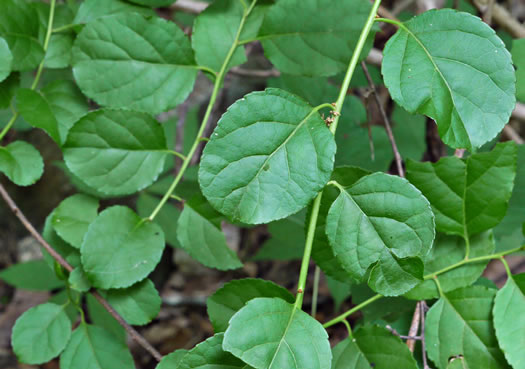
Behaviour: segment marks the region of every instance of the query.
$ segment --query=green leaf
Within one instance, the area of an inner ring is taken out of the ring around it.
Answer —
[[[195,59],[199,65],[208,67],[217,72],[219,71],[234,41],[242,19],[244,14],[244,8],[242,4],[239,0],[224,0],[214,2],[203,12],[197,17],[194,23],[192,35],[192,46],[195,51]],[[232,67],[246,62],[246,58],[243,47],[238,47],[234,53],[228,67]]]
[[[64,199],[55,210],[52,217],[52,224],[58,235],[71,245],[77,248],[81,247],[84,236],[87,231],[90,224],[94,221],[98,214],[99,203],[97,199],[83,194],[77,194]]]
[[[198,70],[194,63],[193,54],[189,41],[183,31],[174,24],[158,17],[147,18],[136,13],[127,13],[101,18],[87,24],[77,38],[73,48],[73,71],[77,82],[83,93],[101,105],[117,108],[126,108],[156,114],[173,108],[186,99],[193,88]]]
[[[271,235],[270,239],[264,242],[252,260],[256,261],[265,260],[291,260],[300,259],[303,254],[305,242],[304,228],[305,218],[305,212],[303,211],[280,220],[268,224],[268,231]]]
[[[295,298],[289,291],[278,285],[272,282],[260,279],[247,278],[245,279],[234,280],[226,284],[207,299],[207,311],[215,332],[218,333],[226,331],[230,318],[238,311],[249,301],[258,297],[265,297],[269,298],[273,297],[280,298],[290,303],[294,302]]]
[[[115,368],[124,369],[131,369],[135,367],[132,357],[125,343],[114,339],[112,334],[100,327],[82,323],[74,332],[68,345],[60,358],[60,368],[106,369]]]
[[[525,368],[525,357],[522,350],[525,346],[525,315],[523,314],[525,310],[525,273],[509,277],[504,287],[497,292],[493,310],[495,331],[499,344],[503,351],[508,362],[516,369],[521,369]]]
[[[516,75],[516,98],[521,101],[525,103],[525,39],[516,39],[512,41],[512,59],[514,63],[517,68]]]
[[[17,320],[13,328],[12,335],[12,347],[19,361],[28,364],[41,364],[49,361],[60,354],[66,346],[71,336],[71,322],[64,310],[65,306],[61,306],[50,303],[45,303],[32,308],[28,310],[21,316]]]
[[[79,292],[86,292],[90,290],[91,289],[91,285],[88,280],[87,277],[81,267],[76,267],[70,274],[68,280],[69,286],[73,289]]]
[[[181,246],[177,238],[177,225],[181,212],[178,208],[168,203],[162,207],[162,208],[156,217],[154,221],[156,223],[161,227],[165,235],[166,241],[169,244],[174,247],[181,247]],[[136,206],[138,215],[144,218],[149,217],[160,201],[160,198],[142,192],[138,197]]]
[[[11,181],[20,186],[28,186],[33,184],[41,178],[44,168],[44,162],[39,152],[30,144],[23,141],[16,141],[4,147],[0,147],[0,172],[3,172]]]
[[[129,324],[136,325],[143,325],[148,323],[158,315],[162,302],[157,290],[151,280],[147,279],[125,289],[114,289],[106,291],[104,295],[109,303]]]
[[[77,320],[79,313],[77,309],[73,304],[69,303],[70,299],[66,290],[64,288],[48,299],[47,303],[53,303],[59,305],[63,305],[67,303],[67,306],[65,306],[64,310],[66,313],[72,324],[74,324]],[[75,291],[70,291],[70,295],[72,295],[75,299]]]
[[[465,287],[445,294],[431,308],[427,314],[425,329],[426,347],[429,358],[434,362],[439,369],[445,369],[450,359],[459,355],[463,356],[465,362],[469,368],[497,369],[508,368],[502,353],[499,349],[492,323],[492,310],[494,297],[497,291],[481,286]]]
[[[177,366],[166,366],[166,369],[172,368],[183,369],[206,369],[210,368],[217,369],[249,369],[249,367],[243,362],[228,352],[224,351],[222,346],[223,342],[224,334],[220,333],[200,343],[182,357]],[[162,369],[159,365],[156,369]]]
[[[65,162],[68,168],[86,184],[104,193],[115,195],[122,195],[131,194],[144,188],[154,182],[163,169],[164,163],[168,152],[162,126],[154,119],[147,114],[124,110],[99,110],[89,113],[79,120],[71,129],[63,149]]]
[[[199,171],[199,181],[203,193],[215,208],[235,220],[250,224],[264,223],[286,217],[304,208],[326,184],[332,171],[336,146],[333,137],[318,113],[303,100],[287,92],[277,89],[268,89],[263,92],[253,92],[234,103],[222,117],[204,150]]]
[[[44,51],[38,40],[39,24],[37,14],[29,2],[25,0],[2,0],[0,3],[0,36],[6,40],[13,57],[12,64],[12,69],[16,71],[24,71],[33,69],[40,63],[44,56]]]
[[[4,80],[10,75],[12,66],[13,56],[9,48],[9,46],[5,39],[0,37],[0,83]]]
[[[414,358],[405,343],[386,329],[378,326],[364,326],[356,331],[353,339],[349,338],[339,343],[333,350],[333,354],[332,369],[390,369],[394,368],[413,369],[417,369],[418,367]]]
[[[213,220],[221,215],[214,211],[202,196],[198,195],[186,203],[177,223],[177,234],[178,240],[182,248],[192,257],[207,267],[223,270],[236,269],[242,267],[242,263],[234,251],[230,249],[226,242],[225,235],[221,232],[220,224]]]
[[[284,73],[312,76],[329,76],[345,70],[356,46],[359,36],[371,9],[371,3],[364,1],[348,1],[336,2],[329,0],[280,0],[268,10],[257,39],[261,40],[266,55],[275,66]],[[374,31],[361,55],[366,56],[371,47]]]
[[[77,120],[85,114],[88,110],[88,106],[85,99],[73,82],[57,80],[47,86],[40,91],[35,91],[25,88],[19,89],[16,96],[17,108],[26,121],[33,126],[44,130],[59,144],[64,143],[69,130]]]
[[[129,208],[122,206],[114,206],[102,211],[89,227],[84,237],[81,249],[81,258],[84,269],[88,278],[94,287],[106,289],[113,288],[124,288],[142,280],[153,270],[160,260],[165,244],[162,230],[158,225],[145,221],[139,217]]]
[[[92,323],[110,332],[115,338],[121,342],[126,343],[127,335],[125,330],[118,322],[91,294],[86,294],[86,300],[89,317]]]
[[[428,11],[403,24],[385,47],[382,68],[385,83],[393,99],[400,105],[410,112],[417,112],[429,116],[437,122],[439,134],[444,142],[451,147],[473,149],[481,146],[495,137],[508,121],[515,104],[515,77],[510,54],[492,28],[475,16],[449,9]]]
[[[515,178],[513,191],[509,203],[506,215],[503,219],[494,229],[494,233],[497,240],[497,252],[514,248],[518,245],[523,243],[525,239],[521,229],[522,225],[525,220],[525,145],[518,145],[517,173]]]
[[[70,66],[71,62],[71,51],[73,44],[75,36],[69,32],[64,34],[55,34],[51,35],[51,36],[47,52],[46,53],[44,61],[44,67],[57,69],[62,68],[66,68]]]
[[[16,107],[17,109],[25,120],[34,127],[42,129],[47,132],[52,139],[60,145],[61,141],[59,130],[58,123],[48,103],[41,93],[28,88],[19,88],[16,93]]]
[[[75,24],[89,23],[99,18],[120,13],[129,13],[133,12],[141,14],[145,16],[155,16],[154,10],[135,5],[119,0],[85,0],[80,5],[73,22]]]
[[[0,271],[0,279],[11,286],[22,289],[40,291],[49,291],[64,286],[64,282],[58,279],[52,269],[51,270],[44,260],[35,260],[31,261],[15,264]]]
[[[340,262],[335,256],[332,248],[329,243],[325,230],[326,224],[326,218],[331,205],[339,195],[339,191],[334,186],[328,186],[323,191],[323,196],[321,202],[314,238],[312,253],[312,257],[315,262],[323,271],[327,275],[341,282],[349,284],[356,281],[343,269]],[[335,169],[332,175],[331,179],[336,181],[341,185],[345,187],[349,187],[362,177],[371,173],[361,168],[344,166]],[[308,212],[306,219],[310,218],[311,207]]]
[[[399,295],[413,288],[423,278],[423,264],[421,259],[425,258],[431,247],[435,236],[434,225],[434,217],[428,202],[416,188],[402,178],[381,173],[374,173],[361,179],[341,192],[330,208],[326,220],[326,233],[334,252],[344,269],[355,279],[362,280],[367,271],[371,267],[368,283],[373,290],[387,296]]]
[[[491,152],[475,154],[464,160],[454,157],[444,157],[436,163],[419,163],[408,160],[407,165],[407,179],[417,187],[430,202],[436,217],[436,230],[449,234],[459,235],[465,238],[487,230],[497,225],[504,216],[507,209],[507,204],[511,195],[516,169],[517,146],[512,142],[498,144]]]
[[[43,237],[53,248],[57,252],[71,265],[75,268],[80,265],[80,255],[79,250],[73,247],[66,242],[60,237],[58,235],[52,225],[52,219],[54,215],[54,210],[46,218],[43,231]],[[55,259],[44,249],[42,249],[43,258],[51,269],[55,269]]]
[[[183,349],[179,349],[169,354],[164,356],[157,366],[156,369],[177,369],[179,364],[184,356],[188,353],[188,351]]]
[[[465,242],[462,238],[455,236],[448,236],[438,233],[434,245],[425,261],[425,265],[424,274],[427,275],[458,263],[465,259]],[[466,287],[476,282],[483,272],[489,261],[472,263],[461,266],[439,275],[439,279],[442,290],[446,292],[462,287]],[[469,258],[477,257],[491,254],[495,247],[492,232],[488,231],[471,237],[470,242],[470,251]],[[426,280],[404,295],[407,298],[418,300],[427,300],[439,297],[439,293],[433,280]]]
[[[327,333],[319,322],[301,310],[279,298],[257,298],[251,300],[231,318],[230,323],[224,337],[223,348],[253,367],[257,369],[276,369],[280,368],[295,369],[330,369],[332,356]]]

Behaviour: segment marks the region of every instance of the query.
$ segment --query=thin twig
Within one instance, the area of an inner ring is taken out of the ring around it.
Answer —
[[[495,2],[492,8],[492,19],[499,25],[511,34],[515,38],[525,38],[525,26],[513,17],[506,8],[502,6]],[[483,14],[487,8],[489,4],[490,0],[470,0]]]
[[[460,148],[458,149],[456,149],[454,153],[454,156],[460,158],[460,159],[463,158],[464,154],[466,150],[467,149]]]
[[[393,133],[391,127],[389,119],[380,100],[376,89],[368,70],[365,62],[361,62],[362,68],[367,79],[375,99],[377,105],[379,109],[384,122],[386,132],[392,147],[396,164],[398,171],[399,176],[404,178],[405,176],[401,156],[397,147]]]
[[[71,273],[74,269],[61,255],[57,253],[49,243],[45,241],[38,231],[34,227],[24,215],[10,196],[2,184],[0,184],[0,195],[5,201],[10,209],[21,222],[23,225],[45,250],[65,269]],[[145,349],[158,361],[162,360],[162,355],[154,348],[131,326],[120,316],[99,293],[95,291],[91,291],[91,293],[103,306],[125,329],[135,341]]]
[[[238,67],[234,67],[230,69],[231,74],[232,73],[241,76],[261,78],[267,78],[278,77],[280,76],[280,72],[276,69],[259,70],[249,69]]]
[[[521,103],[518,102],[512,114],[512,117],[519,120],[525,120],[525,104]]]
[[[412,320],[408,335],[410,337],[415,337],[418,331],[420,325],[421,311],[421,307],[420,309],[421,302],[418,302],[415,309]],[[409,349],[412,353],[414,352],[415,344],[416,339],[410,338],[412,339],[408,339],[406,343]]]
[[[495,3],[495,0],[488,0],[488,2],[485,10],[483,13],[483,21],[488,24],[490,25],[492,23],[492,19],[493,11]]]
[[[171,6],[171,8],[177,10],[189,13],[198,14],[206,9],[209,4],[205,2],[201,1],[185,0],[178,0],[176,3]]]
[[[420,302],[420,327],[421,347],[422,353],[423,369],[431,369],[428,365],[426,352],[425,339],[425,316],[427,308],[426,302],[423,300],[421,301]]]
[[[314,276],[313,292],[312,297],[311,316],[315,318],[315,317],[317,313],[318,295],[320,278],[320,268],[316,265]]]

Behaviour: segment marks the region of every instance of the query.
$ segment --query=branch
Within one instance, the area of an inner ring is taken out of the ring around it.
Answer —
[[[416,305],[416,306],[411,323],[409,330],[408,337],[415,337],[418,331],[419,325],[420,327],[421,313],[421,301],[419,301]],[[416,341],[412,338],[408,339],[406,343],[409,349],[413,354],[414,350]]]
[[[45,250],[65,269],[71,273],[74,269],[61,255],[56,252],[50,244],[46,242],[40,234],[24,215],[10,196],[2,184],[0,184],[0,195],[5,201],[10,209],[21,222],[23,225]],[[93,290],[91,293],[102,305],[125,329],[130,336],[140,345],[146,350],[158,361],[162,360],[162,355],[154,348],[131,326],[120,316],[98,292]]]
[[[178,0],[175,4],[171,5],[171,8],[177,10],[189,13],[198,14],[205,10],[209,5],[208,3],[200,1],[184,0]]]
[[[523,144],[524,142],[523,138],[515,131],[513,127],[508,124],[503,128],[503,133],[509,138],[518,144]]]
[[[230,69],[231,74],[232,73],[241,76],[261,78],[267,78],[278,77],[280,76],[280,72],[276,69],[257,70],[253,69],[247,69],[239,67],[234,67]]]
[[[493,20],[499,25],[506,30],[515,38],[525,38],[525,26],[518,21],[502,6],[494,2],[491,15]],[[489,9],[492,0],[470,0],[483,14]]]
[[[376,89],[368,70],[365,62],[361,62],[362,68],[374,95],[376,103],[379,109],[382,116],[387,134],[391,144],[399,176],[404,178],[405,175],[402,163],[402,159],[396,144],[394,136],[391,127],[389,119],[380,100]]]

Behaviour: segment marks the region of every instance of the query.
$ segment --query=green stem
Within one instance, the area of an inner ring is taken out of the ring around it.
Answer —
[[[385,18],[375,18],[376,23],[377,22],[380,22],[392,24],[398,27],[403,28],[405,27],[403,23],[399,21],[391,19]]]
[[[46,34],[43,47],[44,55],[47,50],[49,45],[50,38],[52,33],[52,29],[54,17],[55,7],[56,0],[50,0],[50,10]],[[30,89],[35,90],[37,86],[41,76],[44,67],[45,55],[39,66],[34,80]]]
[[[348,335],[350,339],[354,339],[353,338],[352,330],[350,325],[346,319],[343,319],[342,322],[346,327],[347,329]]]
[[[19,114],[20,113],[16,112],[4,128],[0,133],[0,142],[9,130],[14,124]]]
[[[149,221],[153,221],[163,207],[170,198],[182,178],[192,159],[197,149],[214,106],[224,78],[227,72],[230,61],[236,49],[239,45],[239,38],[247,18],[258,1],[254,0],[248,9],[244,13],[243,18],[242,18],[233,43],[223,63],[215,81],[213,90],[206,111],[195,139],[174,180],[165,194],[151,214],[148,218]]]
[[[507,262],[503,256],[502,257],[501,255],[500,260],[503,264],[505,268],[506,272],[508,276],[508,278],[512,278],[512,273],[510,268]]]
[[[445,296],[440,283],[437,276],[435,274],[433,277],[434,284],[435,283],[439,293],[440,297],[444,297]]]
[[[468,260],[470,256],[470,241],[468,236],[466,236],[464,237],[465,245],[465,260]]]
[[[182,160],[186,160],[187,158],[186,156],[176,151],[172,150],[167,150],[168,153],[169,151],[169,153],[182,159]]]
[[[79,24],[68,24],[60,27],[58,27],[52,30],[52,33],[57,33],[65,31],[73,28]]]
[[[371,29],[373,22],[378,10],[381,0],[376,0],[373,6],[366,23],[363,29],[349,64],[336,104],[335,108],[330,104],[323,104],[314,108],[314,112],[319,110],[324,107],[330,107],[336,111],[334,122],[330,126],[330,131],[335,134],[339,117],[346,94],[353,74],[366,40]],[[308,228],[306,241],[300,271],[295,307],[300,309],[302,305],[312,248],[316,225],[320,207],[323,190],[321,191],[314,200],[313,204]]]
[[[467,260],[463,260],[457,263],[444,268],[436,272],[427,275],[422,279],[426,280],[433,279],[439,275],[464,265],[467,264],[490,260],[496,259],[500,259],[504,256],[521,251],[525,251],[525,244],[520,247],[498,253],[469,259]],[[377,294],[372,297],[344,313],[331,320],[322,326],[326,328],[336,324],[342,321],[348,316],[372,303],[383,297],[383,295]],[[441,287],[439,285],[438,289]]]
[[[306,281],[313,243],[317,221],[322,197],[323,192],[321,191],[314,200],[306,238],[305,248],[302,260],[300,272],[296,298],[295,305],[296,308],[301,309],[304,295],[305,291]]]
[[[330,129],[333,134],[335,134],[345,98],[354,72],[359,60],[359,58],[363,49],[367,38],[370,32],[379,7],[382,0],[376,0],[373,5],[372,9],[362,31],[348,67],[336,104],[335,111],[340,114],[336,114],[334,122],[331,124]]]

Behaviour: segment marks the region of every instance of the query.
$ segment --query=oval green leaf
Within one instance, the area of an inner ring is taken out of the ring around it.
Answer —
[[[80,88],[86,95],[102,105],[118,108],[122,107],[154,114],[169,110],[185,100],[193,88],[198,70],[195,64],[190,43],[184,32],[173,23],[157,17],[147,18],[137,13],[126,13],[100,18],[87,24],[77,38],[73,48],[73,70],[75,78]]]
[[[155,318],[159,313],[162,301],[152,281],[147,279],[125,289],[114,289],[106,291],[104,295],[109,303],[129,324],[136,325],[145,325]]]
[[[524,353],[525,341],[525,273],[510,276],[504,287],[497,292],[493,310],[495,331],[499,344],[503,351],[508,362],[516,369],[521,369],[525,368],[525,357]]]
[[[251,93],[234,103],[222,117],[204,150],[199,171],[199,182],[203,193],[215,208],[235,220],[250,224],[265,223],[285,217],[297,212],[306,206],[324,186],[329,179],[333,166],[336,147],[333,136],[318,113],[302,99],[285,91],[271,88],[264,91]]]
[[[446,369],[450,359],[457,356],[462,356],[468,368],[499,369],[509,368],[498,346],[492,322],[492,308],[496,291],[482,286],[465,287],[445,294],[431,308],[427,314],[425,329],[426,347],[429,358],[434,362],[439,369]]]
[[[74,332],[68,345],[60,358],[60,368],[106,369],[113,368],[126,369],[134,369],[135,367],[133,359],[124,341],[116,340],[112,334],[100,327],[82,323]]]
[[[27,290],[42,291],[49,291],[64,286],[64,282],[58,279],[53,271],[44,260],[33,260],[24,262],[12,265],[0,271],[0,280],[14,287]]]
[[[223,332],[227,329],[230,318],[238,311],[249,301],[255,298],[262,297],[270,298],[274,296],[290,303],[294,302],[294,296],[286,289],[272,282],[259,279],[248,278],[246,279],[234,280],[226,284],[207,299],[207,312],[216,333]]]
[[[87,231],[90,224],[94,221],[98,214],[99,203],[97,199],[83,194],[76,194],[62,201],[58,207],[54,210],[52,218],[52,225],[58,235],[71,245],[77,248],[81,247],[84,235]]]
[[[106,289],[113,288],[124,288],[142,280],[153,270],[160,260],[165,244],[162,230],[158,225],[145,221],[139,217],[129,208],[122,206],[114,206],[102,211],[89,227],[84,237],[81,249],[81,261],[86,274],[94,287]]]
[[[0,172],[3,172],[11,181],[20,186],[28,186],[34,184],[42,176],[44,168],[44,162],[39,152],[31,144],[21,141],[16,141],[4,147],[0,147]]]
[[[122,195],[131,194],[144,188],[154,182],[163,169],[168,152],[164,132],[161,125],[147,114],[122,110],[99,110],[90,113],[79,120],[71,129],[63,149],[65,162],[70,171],[88,185],[104,193],[114,195]]]
[[[428,11],[401,25],[398,31],[388,42],[385,48],[382,69],[385,82],[393,99],[410,112],[418,112],[432,118],[437,122],[439,133],[443,141],[451,147],[472,149],[477,148],[494,138],[503,128],[508,121],[515,104],[515,74],[510,55],[501,39],[496,35],[493,29],[477,17],[450,9]]]
[[[456,234],[465,238],[487,230],[497,225],[505,215],[512,190],[516,173],[517,147],[513,142],[498,143],[495,148],[490,152],[475,154],[464,160],[456,157],[446,157],[441,159],[436,163],[407,161],[407,179],[419,189],[431,203],[432,209],[436,216],[436,230],[449,234]]]
[[[283,300],[278,298],[257,298],[250,301],[230,319],[230,324],[224,336],[223,348],[253,367],[257,369],[279,369],[283,368],[292,369],[330,369],[332,356],[327,333],[320,323],[309,315]]]
[[[236,269],[242,267],[242,263],[234,251],[230,249],[226,242],[226,238],[220,228],[220,220],[217,225],[213,220],[220,216],[207,202],[200,194],[185,204],[177,223],[177,238],[182,248],[192,257],[207,267],[223,270]]]
[[[71,336],[71,322],[64,310],[65,306],[61,306],[51,303],[45,303],[32,308],[26,311],[16,322],[12,332],[12,343],[13,349],[16,355],[21,362],[29,364],[41,364],[49,361],[60,354],[66,346]]]
[[[79,292],[87,292],[91,289],[91,285],[88,280],[82,268],[77,266],[69,275],[68,282],[70,288]]]
[[[173,352],[169,354],[164,356],[157,366],[156,369],[176,369],[180,368],[178,366],[182,359],[188,352],[187,350],[181,349]]]
[[[300,0],[279,0],[266,14],[257,39],[261,41],[266,55],[277,68],[285,73],[312,76],[327,76],[336,74],[345,70],[356,46],[357,42],[371,9],[371,3],[364,1]],[[374,33],[370,36],[362,55],[366,56],[371,47]]]
[[[73,23],[78,24],[89,23],[99,18],[120,13],[133,12],[141,14],[145,16],[155,16],[154,10],[150,9],[128,3],[122,0],[85,0],[80,5],[74,19]]]
[[[374,173],[361,179],[348,188],[341,187],[341,193],[331,206],[326,219],[326,233],[335,255],[345,270],[355,279],[362,280],[368,269],[372,266],[368,283],[373,290],[387,296],[394,296],[406,292],[420,282],[423,276],[423,261],[432,245],[435,236],[434,217],[428,202],[418,190],[403,178],[382,173]]]

